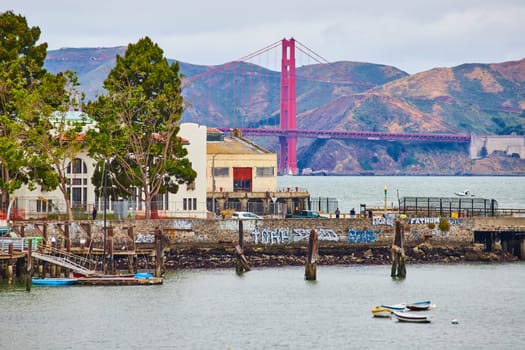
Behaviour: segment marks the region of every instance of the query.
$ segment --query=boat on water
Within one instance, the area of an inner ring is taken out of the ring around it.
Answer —
[[[381,306],[375,306],[371,311],[373,315],[373,317],[386,318],[390,318],[392,313],[392,310]]]
[[[406,308],[412,311],[422,311],[429,310],[432,305],[431,301],[429,300],[423,300],[425,301],[420,301],[406,304]]]
[[[402,311],[406,310],[406,304],[404,303],[400,303],[396,304],[385,304],[379,305],[384,308],[389,309],[392,311]]]
[[[474,194],[471,193],[470,190],[466,189],[468,190],[466,190],[462,192],[457,192],[453,193],[457,196],[464,197],[474,197]]]
[[[75,278],[32,278],[32,283],[33,285],[42,286],[60,286],[73,285],[77,282]]]
[[[397,318],[399,322],[403,322],[422,323],[427,323],[431,322],[431,318],[429,315],[423,314],[416,312],[407,312],[393,311],[392,314]]]

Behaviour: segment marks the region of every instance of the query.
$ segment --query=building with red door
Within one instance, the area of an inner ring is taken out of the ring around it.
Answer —
[[[210,128],[207,135],[207,204],[208,210],[217,214],[225,210],[251,211],[263,215],[284,215],[289,207],[295,207],[298,201],[306,201],[310,195],[306,192],[277,189],[277,153],[268,150],[244,138],[239,130],[233,130],[227,138],[224,133],[218,129]]]

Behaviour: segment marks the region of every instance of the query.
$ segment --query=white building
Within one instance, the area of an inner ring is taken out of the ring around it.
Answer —
[[[161,218],[206,218],[207,214],[206,205],[206,147],[207,127],[193,123],[182,123],[180,127],[179,137],[185,140],[184,144],[188,152],[188,158],[197,174],[195,181],[189,185],[180,185],[178,192],[158,196],[157,209],[153,214]],[[65,161],[64,165],[68,179],[68,191],[74,212],[90,215],[94,204],[98,207],[98,218],[101,218],[104,208],[102,193],[95,193],[95,187],[91,181],[95,168],[95,162],[85,152],[81,152],[75,159]],[[40,189],[30,191],[26,185],[14,192],[16,199],[14,207],[17,218],[25,219],[33,219],[49,217],[60,215],[64,216],[67,212],[65,202],[62,193],[59,189],[47,192]],[[140,199],[120,200],[109,198],[109,203],[106,212],[121,218],[140,216],[144,208],[144,204]],[[78,121],[82,113],[78,111],[68,111],[65,120]]]

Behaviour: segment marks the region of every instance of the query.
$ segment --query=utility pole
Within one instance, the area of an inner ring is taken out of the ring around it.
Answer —
[[[215,176],[215,158],[217,155],[218,154],[214,154],[212,157],[212,165],[211,169],[212,181],[212,207],[213,217],[216,218],[215,196],[216,187]]]

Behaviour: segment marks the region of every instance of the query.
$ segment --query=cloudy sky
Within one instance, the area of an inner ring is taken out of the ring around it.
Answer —
[[[50,50],[65,47],[108,47],[126,45],[148,36],[163,49],[166,57],[194,64],[217,65],[238,59],[285,38],[294,38],[330,62],[341,61],[357,61],[391,65],[410,73],[415,73],[436,67],[450,67],[465,63],[494,63],[525,58],[525,0],[324,0],[320,1],[300,0],[191,0],[187,1],[167,0],[1,0],[0,11],[11,10],[26,17],[30,26],[39,26],[42,32],[41,41],[47,42]]]

